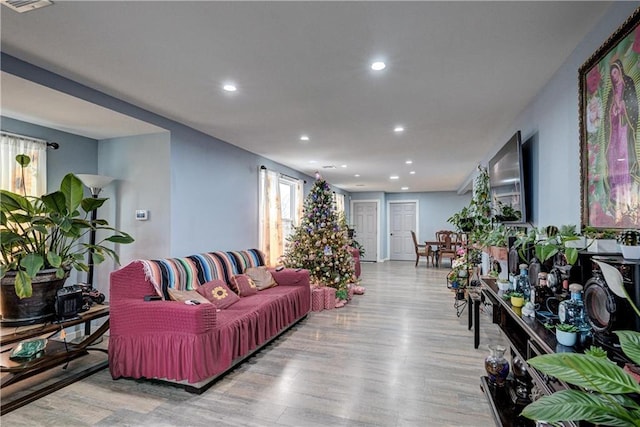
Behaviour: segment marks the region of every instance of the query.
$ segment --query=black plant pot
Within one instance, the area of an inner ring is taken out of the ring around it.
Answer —
[[[468,233],[472,231],[474,227],[474,222],[470,220],[469,221],[460,223],[460,230],[465,233]]]
[[[56,278],[55,273],[55,269],[41,271],[32,282],[33,293],[31,297],[20,299],[15,292],[15,279],[16,273],[12,271],[8,272],[0,281],[0,309],[2,316],[0,323],[3,326],[19,326],[46,322],[55,316],[55,302],[57,291],[62,288],[68,276],[68,272],[62,279]]]

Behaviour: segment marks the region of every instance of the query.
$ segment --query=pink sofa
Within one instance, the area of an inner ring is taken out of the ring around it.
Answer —
[[[148,261],[135,261],[112,273],[110,279],[110,315],[109,368],[113,378],[153,379],[180,384],[190,392],[202,393],[216,379],[307,316],[311,307],[311,299],[308,270],[286,269],[280,271],[270,270],[279,286],[260,291],[255,295],[244,297],[226,309],[218,310],[212,304],[188,305],[174,300],[144,301],[145,296],[159,293],[165,295],[167,288],[192,289],[210,280],[221,279],[228,283],[233,275],[243,273],[247,267],[264,264],[264,258],[258,250],[236,252],[217,252],[194,255],[190,257]]]

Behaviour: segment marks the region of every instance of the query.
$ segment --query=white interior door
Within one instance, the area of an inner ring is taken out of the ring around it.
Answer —
[[[390,260],[415,260],[415,250],[411,233],[412,230],[417,232],[416,209],[416,202],[405,202],[401,203],[392,203],[389,205],[390,231]]]
[[[356,234],[355,239],[364,247],[365,255],[360,259],[363,261],[377,261],[378,257],[378,211],[376,202],[354,201],[352,210],[353,214],[353,222]]]

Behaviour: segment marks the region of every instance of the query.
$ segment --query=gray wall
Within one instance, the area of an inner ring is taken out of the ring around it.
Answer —
[[[47,191],[57,190],[62,179],[68,172],[96,174],[98,165],[98,141],[93,139],[17,120],[2,116],[0,120],[0,128],[5,131],[51,141],[58,142],[60,146],[59,150],[47,149]]]
[[[418,200],[419,222],[417,236],[419,241],[435,240],[435,232],[444,229],[451,230],[456,227],[446,221],[451,215],[469,204],[471,197],[470,193],[461,196],[454,192],[433,192],[429,193],[391,193],[387,194],[387,201]]]
[[[59,150],[47,149],[47,192],[57,191],[63,178],[69,172],[96,174],[98,162],[98,141],[93,139],[17,120],[1,116],[0,121],[0,128],[5,131],[60,143]],[[76,283],[80,281],[86,281],[86,274],[72,270],[67,283]],[[87,188],[84,196],[89,197],[90,193]],[[96,283],[98,278],[96,275]]]
[[[538,226],[569,224],[579,225],[581,220],[580,193],[580,174],[578,82],[578,69],[632,13],[639,6],[640,2],[613,2],[601,21],[591,30],[532,102],[518,117],[504,136],[487,156],[485,161],[489,159],[509,138],[519,128],[522,132],[522,139],[532,144],[533,156],[533,169],[532,173],[533,201],[532,223]]]
[[[106,187],[100,195],[110,199],[101,207],[100,214],[112,225],[131,234],[135,240],[134,244],[121,245],[116,249],[119,255],[121,264],[125,265],[134,259],[145,258],[165,258],[170,252],[171,216],[171,192],[169,183],[170,159],[170,136],[168,132],[162,133],[101,140],[99,144],[99,174],[118,178],[113,183]],[[95,268],[95,286],[108,296],[109,273],[119,267],[114,262],[107,260]],[[148,221],[137,221],[134,212],[139,209],[149,210]]]
[[[314,179],[170,120],[9,56],[3,53],[0,68],[5,71],[167,129],[169,141],[168,153],[165,139],[160,138],[162,149],[158,159],[153,156],[140,161],[155,137],[147,136],[133,142],[133,146],[123,141],[89,141],[85,146],[79,142],[87,139],[71,135],[48,136],[20,129],[21,125],[3,117],[2,124],[5,130],[55,140],[64,140],[65,152],[61,150],[50,157],[51,181],[56,182],[67,172],[111,172],[126,183],[127,200],[118,200],[113,215],[124,224],[132,214],[131,209],[154,206],[151,215],[152,220],[162,206],[169,205],[168,226],[162,231],[171,235],[162,247],[154,246],[144,230],[153,228],[152,224],[131,224],[142,237],[122,253],[131,256],[147,257],[163,251],[164,256],[185,255],[204,250],[228,250],[258,246],[257,205],[257,169],[262,164],[284,173],[307,180],[306,193]],[[484,163],[503,145],[516,130],[522,130],[523,140],[529,142],[535,155],[532,172],[533,204],[532,220],[536,225],[580,223],[580,203],[577,69],[638,6],[640,2],[614,2],[604,18],[581,43],[529,106],[518,117],[486,156]],[[438,228],[447,227],[446,218],[468,203],[470,195],[458,196],[452,193],[409,194],[353,193],[346,200],[376,199],[381,203],[381,257],[387,257],[386,200],[418,199],[420,204],[420,239],[427,239]],[[160,188],[157,182],[168,186],[164,195],[148,191]],[[149,200],[128,199],[129,195],[151,195]],[[168,200],[156,200],[168,194]]]
[[[453,214],[469,204],[471,197],[470,193],[459,195],[455,192],[420,192],[408,193],[360,192],[351,194],[350,201],[367,200],[378,201],[380,206],[379,219],[381,226],[379,239],[380,243],[379,259],[389,259],[388,203],[406,200],[417,201],[418,205],[418,225],[417,236],[419,241],[435,240],[435,231],[443,229],[453,229],[453,226],[446,220]]]

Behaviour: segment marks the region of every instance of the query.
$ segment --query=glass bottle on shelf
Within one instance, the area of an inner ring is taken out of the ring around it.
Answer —
[[[586,314],[582,297],[582,292],[583,286],[575,283],[568,286],[571,294],[571,298],[560,303],[558,311],[558,316],[561,322],[570,324],[577,327],[580,334],[583,335],[587,335],[590,330],[590,326],[586,319]]]
[[[519,255],[518,251],[515,245],[512,245],[509,251],[508,258],[508,274],[514,276],[518,274],[518,262],[520,258]]]
[[[519,292],[523,294],[525,301],[529,301],[531,296],[531,287],[527,273],[527,264],[522,263],[524,264],[520,264],[520,275],[516,279],[516,292]]]
[[[541,265],[537,258],[533,257],[529,265],[528,274],[530,281],[531,286],[534,287],[538,285],[537,280],[538,276],[541,271]]]

